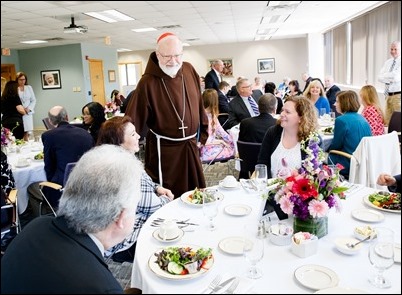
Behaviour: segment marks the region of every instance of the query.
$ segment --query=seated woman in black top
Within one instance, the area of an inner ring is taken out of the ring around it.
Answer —
[[[82,112],[84,127],[90,133],[93,138],[95,143],[97,142],[97,141],[99,130],[103,122],[106,121],[105,117],[104,108],[100,103],[96,102],[91,102],[87,104],[82,108]]]

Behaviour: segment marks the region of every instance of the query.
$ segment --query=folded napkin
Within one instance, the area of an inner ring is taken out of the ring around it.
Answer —
[[[248,278],[238,276],[237,278],[241,279],[238,285],[233,294],[248,294],[252,289],[256,281]],[[234,281],[232,281],[227,285],[214,294],[222,294],[231,286]],[[233,275],[229,273],[225,273],[222,277],[221,283],[225,281],[230,278],[234,277]]]

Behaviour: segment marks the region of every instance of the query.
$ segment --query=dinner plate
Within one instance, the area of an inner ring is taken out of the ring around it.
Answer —
[[[180,199],[186,204],[196,207],[202,208],[202,203],[200,204],[193,203],[188,199],[189,195],[190,195],[195,191],[193,190],[186,192],[181,195]],[[224,197],[225,196],[221,193],[218,194],[220,194],[219,199],[219,201],[222,201]]]
[[[401,263],[401,244],[397,244],[399,243],[395,244],[394,245],[394,262],[397,263]]]
[[[369,294],[368,292],[363,290],[345,287],[334,287],[332,288],[328,288],[324,289],[314,292],[314,294]]]
[[[24,164],[20,164],[16,163],[15,166],[17,168],[22,168],[30,166],[30,163],[28,162]]]
[[[184,231],[181,229],[179,229],[179,235],[172,239],[168,239],[164,240],[160,235],[160,230],[158,227],[153,233],[153,237],[157,240],[161,242],[167,243],[179,241],[183,236],[184,235]]]
[[[156,262],[157,256],[156,258],[155,253],[158,253],[164,249],[162,248],[154,252],[151,256],[148,261],[148,265],[152,272],[153,272],[159,277],[171,280],[188,280],[196,278],[206,273],[212,267],[214,263],[214,260],[213,255],[208,261],[208,269],[206,268],[201,268],[198,272],[191,274],[182,275],[178,275],[172,274],[166,271],[162,270]],[[192,245],[191,248],[195,251],[200,248],[203,248],[201,247]],[[184,246],[179,246],[182,247]]]
[[[252,210],[253,209],[249,206],[244,204],[232,204],[225,207],[224,210],[227,214],[234,216],[244,216],[249,214]]]
[[[331,288],[337,286],[339,282],[339,279],[336,273],[330,269],[319,265],[306,265],[302,266],[295,270],[294,275],[297,281],[306,287],[315,290],[319,290],[327,288]]]
[[[395,210],[382,208],[375,205],[371,202],[370,203],[369,196],[369,195],[365,196],[363,198],[364,203],[368,205],[368,206],[376,209],[379,210],[388,212],[397,213],[401,214],[401,210]]]
[[[245,242],[245,239],[242,237],[234,236],[232,237],[228,237],[224,239],[223,239],[219,242],[218,247],[224,252],[228,254],[235,255],[242,255]],[[248,242],[251,246],[252,244],[249,240]]]
[[[351,212],[353,217],[356,219],[367,222],[380,222],[384,220],[384,216],[382,213],[369,209],[356,209]]]

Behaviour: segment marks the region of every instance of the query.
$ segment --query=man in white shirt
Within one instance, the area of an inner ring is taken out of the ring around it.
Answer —
[[[400,41],[393,41],[390,46],[390,50],[391,58],[386,61],[381,69],[380,73],[378,77],[378,81],[385,83],[384,90],[384,94],[386,101],[385,120],[385,124],[388,125],[391,116],[394,111],[401,111],[401,58],[400,53],[401,45]]]
[[[205,78],[205,89],[212,88],[218,91],[219,94],[219,83],[222,81],[221,76],[222,72],[224,68],[224,65],[222,60],[216,60],[212,62],[211,69],[206,75]]]

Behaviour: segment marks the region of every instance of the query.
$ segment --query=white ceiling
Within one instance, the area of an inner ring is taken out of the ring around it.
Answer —
[[[278,39],[300,37],[310,33],[316,33],[323,32],[353,17],[389,1],[303,1],[291,8],[285,6],[291,1],[282,1],[280,6],[273,8],[267,7],[269,1],[150,1],[18,1],[1,1],[1,48],[21,49],[81,43],[105,44],[105,38],[110,36],[111,42],[110,46],[114,48],[125,48],[133,50],[149,50],[154,49],[157,37],[162,33],[168,31],[176,33],[185,42],[191,45],[201,45],[246,42],[258,40],[258,30],[271,29],[272,35],[265,38]],[[82,12],[110,10],[115,9],[136,19],[132,21],[108,23],[86,16]],[[63,28],[69,26],[71,22],[71,16],[74,16],[76,26],[88,26],[88,32],[84,34],[63,34]],[[145,27],[157,27],[158,31],[142,33],[137,33],[130,30]],[[50,41],[48,43],[33,45],[22,44],[18,42],[35,39]],[[277,18],[284,19],[281,24],[273,24],[269,21]],[[180,26],[174,29],[169,26]]]

